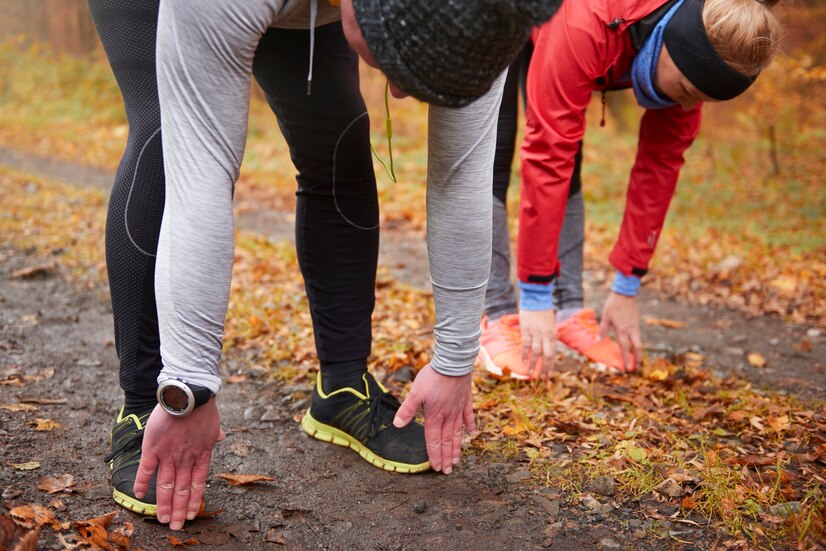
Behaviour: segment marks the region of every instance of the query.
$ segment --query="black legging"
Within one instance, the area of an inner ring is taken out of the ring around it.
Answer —
[[[310,304],[318,354],[323,370],[333,362],[365,365],[371,344],[371,328],[378,247],[378,202],[369,146],[369,122],[359,89],[357,56],[348,48],[339,23],[316,28],[315,64],[312,96],[306,96],[309,31],[272,29],[263,37],[255,56],[254,73],[276,115],[298,171],[298,201],[296,219],[296,244]],[[116,348],[120,363],[120,383],[128,399],[153,400],[161,364],[154,286],[155,257],[165,193],[155,62],[155,43],[159,0],[88,0],[92,17],[123,96],[129,127],[129,139],[117,172],[110,199],[106,229],[106,257],[114,319]],[[346,134],[334,129],[348,127]]]

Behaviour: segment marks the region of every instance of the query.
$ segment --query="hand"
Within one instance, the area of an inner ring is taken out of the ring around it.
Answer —
[[[472,405],[471,374],[456,377],[443,375],[437,372],[428,364],[417,374],[410,392],[398,410],[393,423],[399,429],[412,421],[419,410],[423,410],[428,457],[433,470],[448,474],[452,473],[452,466],[460,462],[461,452],[462,426],[469,435],[475,431],[475,421]]]
[[[173,530],[181,529],[185,520],[193,520],[198,513],[203,497],[213,445],[225,437],[220,427],[220,420],[214,396],[207,403],[195,409],[190,415],[183,417],[172,416],[159,405],[155,407],[147,422],[143,439],[141,460],[134,486],[135,496],[140,498],[145,495],[151,478],[157,467],[158,471],[156,492],[157,498],[157,517],[160,522],[166,524]]]
[[[622,353],[625,370],[629,372],[638,369],[642,356],[642,343],[640,330],[639,315],[636,297],[630,297],[611,292],[605,303],[602,314],[602,321],[600,327],[600,335],[605,339],[608,335],[609,328],[613,328]],[[630,355],[633,348],[633,357]]]
[[[556,317],[554,309],[536,311],[520,310],[519,316],[522,339],[522,361],[524,366],[534,366],[529,370],[532,377],[546,379],[555,366],[556,344],[557,337],[556,330]]]

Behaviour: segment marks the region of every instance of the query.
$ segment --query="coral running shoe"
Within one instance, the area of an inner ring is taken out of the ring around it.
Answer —
[[[503,376],[508,373],[511,378],[522,380],[530,379],[529,371],[523,364],[521,354],[521,334],[518,314],[503,315],[499,320],[488,323],[486,317],[482,323],[481,345],[480,354],[486,370],[494,375]]]
[[[609,337],[601,338],[599,334],[599,327],[594,309],[588,308],[579,311],[557,326],[558,340],[574,352],[583,356],[603,369],[619,372],[627,372],[634,371],[634,360],[631,356],[631,365],[628,369],[624,368],[621,350],[617,342]]]

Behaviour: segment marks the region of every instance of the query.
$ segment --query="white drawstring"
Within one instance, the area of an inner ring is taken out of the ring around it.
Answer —
[[[311,95],[311,90],[313,66],[314,51],[315,33],[316,20],[318,8],[318,0],[311,0],[310,7],[310,42],[309,65],[309,69],[307,81],[307,95]]]

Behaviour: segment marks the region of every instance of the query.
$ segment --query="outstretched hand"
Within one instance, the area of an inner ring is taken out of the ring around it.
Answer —
[[[556,328],[556,312],[552,309],[535,311],[525,310],[519,310],[519,317],[522,342],[522,361],[524,366],[530,366],[529,371],[531,378],[539,378],[546,379],[555,366],[556,346],[557,337]]]
[[[148,419],[143,438],[141,460],[134,486],[135,496],[140,498],[145,495],[152,475],[158,470],[156,493],[157,499],[157,519],[174,530],[182,529],[185,520],[193,520],[198,513],[202,501],[209,469],[209,464],[214,444],[224,438],[224,433],[220,428],[220,419],[214,397],[186,417],[175,417],[166,412],[160,405],[156,406]]]
[[[393,422],[394,426],[399,428],[407,425],[413,420],[419,410],[423,410],[426,443],[428,456],[432,469],[449,475],[452,471],[452,467],[460,461],[461,451],[462,427],[469,435],[475,431],[475,421],[472,405],[471,374],[456,377],[443,375],[437,372],[428,364],[417,374],[410,392],[400,407]]]
[[[643,349],[641,337],[639,315],[636,297],[630,297],[611,292],[605,303],[602,314],[602,321],[600,327],[600,335],[605,339],[608,335],[609,329],[613,328],[622,353],[624,369],[629,372],[637,370],[641,361]]]

